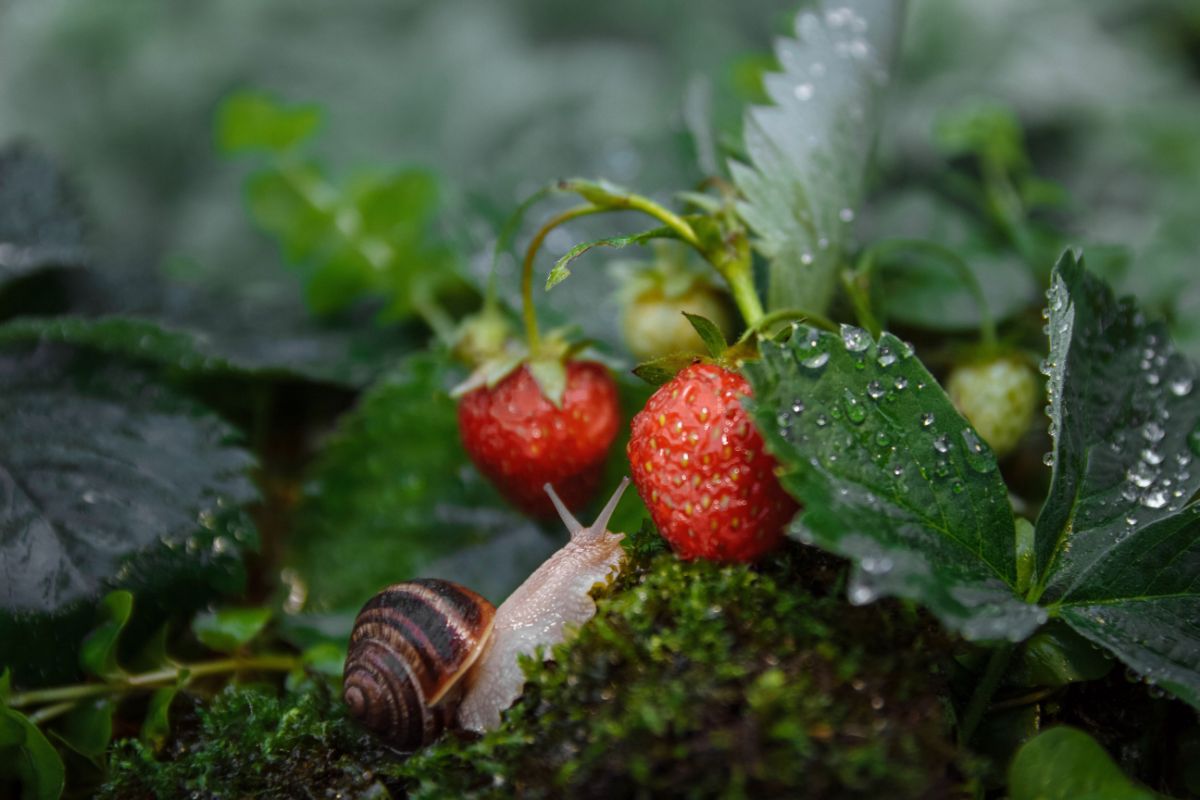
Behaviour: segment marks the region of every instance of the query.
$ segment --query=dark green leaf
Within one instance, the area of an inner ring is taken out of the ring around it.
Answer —
[[[0,707],[0,777],[16,778],[23,785],[22,800],[57,800],[62,793],[65,781],[65,771],[62,759],[40,730],[22,714],[14,710]]]
[[[0,283],[48,267],[72,267],[85,265],[89,259],[83,236],[83,221],[74,198],[64,179],[51,162],[24,147],[11,147],[0,151]]]
[[[201,643],[213,650],[226,653],[232,653],[244,647],[258,635],[270,620],[273,612],[268,608],[230,608],[212,612],[207,612],[199,615],[192,621],[192,630]]]
[[[216,136],[218,148],[227,153],[238,153],[260,151],[275,153],[285,152],[311,137],[321,123],[320,108],[310,105],[286,106],[267,95],[259,92],[242,91],[231,95],[223,101],[217,113]]]
[[[6,704],[11,693],[11,670],[6,667],[0,670],[0,706]]]
[[[98,625],[82,643],[80,654],[81,668],[89,675],[101,678],[111,677],[121,672],[117,657],[117,647],[120,636],[129,620],[133,605],[133,595],[124,589],[108,593],[100,603]]]
[[[113,716],[116,704],[112,698],[98,698],[83,701],[76,705],[65,717],[62,724],[57,731],[58,736],[72,749],[96,762],[106,751],[113,734]]]
[[[714,358],[720,358],[728,348],[724,335],[716,324],[702,316],[686,312],[682,312],[704,343],[710,355]]]
[[[597,247],[622,248],[632,245],[639,245],[655,239],[676,239],[679,235],[668,226],[664,226],[629,235],[610,237],[581,243],[573,247],[557,261],[548,276],[545,288],[550,290],[563,281],[571,274],[568,265],[583,254]]]
[[[1200,705],[1200,602],[1200,507],[1192,501],[1200,485],[1200,473],[1191,462],[1200,454],[1200,391],[1194,390],[1195,370],[1174,348],[1162,325],[1148,323],[1130,300],[1118,300],[1068,252],[1055,267],[1049,299],[1050,354],[1047,364],[1054,466],[1051,490],[1036,525],[1037,597],[1087,638],[1113,651],[1132,668],[1195,705]]]
[[[274,303],[266,307],[235,309],[225,306],[225,313],[217,322],[219,329],[204,330],[158,319],[122,316],[86,317],[41,317],[19,318],[0,326],[0,344],[44,341],[74,345],[193,373],[279,379],[293,377],[358,386],[365,383],[385,364],[409,348],[403,336],[370,331],[360,332],[318,327],[298,318]],[[238,317],[238,310],[254,315],[253,323]],[[263,329],[262,319],[272,322],[269,329]]]
[[[889,69],[903,16],[901,4],[854,1],[833,10],[799,13],[792,38],[778,40],[775,51],[783,72],[765,75],[762,82],[772,105],[750,108],[745,117],[744,136],[748,164],[731,162],[731,175],[745,198],[738,210],[758,237],[757,246],[770,262],[770,308],[803,308],[822,313],[833,294],[836,269],[841,262],[875,134],[879,90]]]
[[[74,674],[76,648],[93,621],[96,600],[111,589],[128,588],[139,598],[139,625],[196,607],[218,593],[237,590],[245,579],[240,550],[256,543],[253,531],[246,526],[238,507],[256,495],[246,473],[252,457],[231,443],[235,434],[228,425],[164,390],[137,372],[92,362],[51,347],[33,353],[0,355],[0,466],[0,641],[21,641],[24,647],[4,655],[19,681]]]
[[[1155,800],[1156,794],[1139,787],[1127,778],[1105,750],[1085,732],[1068,727],[1056,727],[1042,733],[1024,745],[1018,752],[1009,769],[1009,800]]]
[[[543,558],[554,543],[517,514],[504,510],[502,501],[472,468],[459,443],[456,406],[446,392],[460,377],[443,354],[420,354],[409,357],[363,397],[357,409],[345,417],[315,466],[286,560],[307,582],[311,606],[318,610],[357,608],[372,594],[390,583],[428,574],[455,579],[493,597],[502,597],[529,574],[530,560]],[[463,561],[440,560],[462,551]]]
[[[851,602],[862,603],[884,594],[921,601],[947,625],[971,639],[1023,639],[1047,616],[1043,610],[1020,601],[1013,592],[1017,577],[1014,522],[1006,489],[993,455],[960,415],[909,346],[886,332],[877,343],[863,330],[843,325],[842,336],[800,327],[786,345],[763,343],[763,360],[745,367],[755,392],[750,406],[758,428],[784,469],[783,485],[804,507],[793,528],[797,537],[852,559],[855,563],[850,592]]]

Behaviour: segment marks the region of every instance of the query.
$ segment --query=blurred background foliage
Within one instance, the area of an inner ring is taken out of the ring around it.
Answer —
[[[287,100],[310,103],[326,112],[313,156],[346,180],[379,165],[423,168],[440,177],[440,227],[466,253],[483,253],[499,220],[531,189],[561,175],[598,175],[659,194],[687,186],[701,177],[684,124],[685,99],[702,97],[697,75],[709,80],[719,137],[736,142],[741,101],[754,98],[771,35],[785,31],[792,4],[755,0],[740,3],[692,2],[573,4],[523,0],[499,6],[479,0],[390,3],[355,0],[334,6],[224,0],[201,4],[139,0],[116,4],[6,1],[0,10],[0,140],[32,139],[78,178],[110,276],[136,275],[115,289],[121,308],[197,312],[186,286],[237,296],[236,308],[263,303],[282,321],[301,301],[294,279],[279,269],[274,245],[249,223],[239,201],[247,166],[223,158],[213,145],[213,118],[220,100],[235,88],[263,89]],[[1069,202],[1055,211],[1081,243],[1114,245],[1103,260],[1108,276],[1169,317],[1192,352],[1200,346],[1200,284],[1189,280],[1200,235],[1190,216],[1200,200],[1200,108],[1196,58],[1200,11],[1185,0],[1006,0],[981,4],[964,0],[917,0],[911,4],[901,67],[888,98],[881,157],[862,233],[954,238],[952,215],[917,187],[954,150],[934,133],[949,111],[991,102],[1016,114],[1038,174],[1064,186]],[[556,309],[595,336],[611,338],[612,305],[593,304],[594,288],[610,288],[601,270],[580,270],[576,290],[556,297]],[[988,287],[1004,288],[1013,272],[997,268]],[[144,277],[164,271],[178,279],[167,288]],[[486,257],[468,265],[478,275],[486,269]],[[550,249],[570,246],[564,235]]]

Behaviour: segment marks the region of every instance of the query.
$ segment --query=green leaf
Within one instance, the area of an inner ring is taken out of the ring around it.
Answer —
[[[629,235],[609,237],[581,243],[573,247],[555,263],[548,276],[545,287],[547,291],[555,287],[571,274],[568,265],[585,253],[597,247],[622,248],[632,245],[639,245],[655,239],[678,239],[678,234],[667,225]]]
[[[704,343],[710,355],[714,358],[720,358],[728,348],[728,344],[722,332],[718,326],[703,316],[689,313],[685,311],[683,314]]]
[[[156,751],[162,748],[170,734],[170,719],[169,714],[171,705],[179,691],[179,686],[169,686],[157,689],[151,695],[139,736],[142,741]]]
[[[15,778],[23,785],[22,800],[56,800],[61,796],[65,782],[65,770],[61,757],[38,728],[22,714],[14,710],[0,707],[0,778]]]
[[[638,364],[632,371],[637,377],[654,386],[658,386],[666,383],[672,379],[679,371],[696,362],[697,358],[694,354],[679,353],[665,356]]]
[[[1046,617],[1045,611],[1021,601],[1013,592],[1017,579],[1014,522],[1006,489],[992,453],[963,419],[909,346],[886,332],[877,343],[862,329],[843,326],[841,336],[800,326],[787,344],[762,343],[763,359],[744,368],[753,387],[752,414],[769,447],[783,467],[782,484],[804,507],[793,526],[793,536],[849,558],[855,563],[848,596],[858,604],[885,594],[921,601],[949,627],[972,639],[1017,641],[1029,635]]]
[[[1161,324],[1147,322],[1130,300],[1118,300],[1068,252],[1054,269],[1049,297],[1050,350],[1047,365],[1054,466],[1051,488],[1036,525],[1036,597],[1085,637],[1115,653],[1130,667],[1196,706],[1200,704],[1200,617],[1200,507],[1193,500],[1200,486],[1200,473],[1192,462],[1200,453],[1200,392],[1195,389],[1195,367],[1176,351]]]
[[[757,236],[756,246],[770,261],[769,308],[807,308],[822,313],[833,294],[836,271],[842,260],[875,134],[880,90],[887,77],[903,17],[904,4],[853,0],[834,9],[800,13],[795,20],[794,38],[780,40],[776,46],[777,59],[784,72],[764,75],[764,86],[772,104],[749,108],[744,121],[744,138],[747,163],[731,162],[731,176],[745,198],[738,211]]]
[[[99,624],[82,643],[80,654],[80,664],[85,673],[94,677],[105,678],[119,675],[122,671],[118,663],[117,654],[118,641],[129,620],[133,606],[133,595],[124,589],[108,593],[100,603]]]
[[[10,697],[12,689],[11,684],[11,669],[5,667],[0,672],[0,706],[5,705]]]
[[[320,674],[338,678],[342,676],[348,648],[341,644],[330,642],[324,642],[312,646],[303,651],[301,655],[301,662],[308,669]]]
[[[259,151],[282,153],[294,148],[311,137],[321,123],[321,109],[313,105],[288,106],[261,92],[241,91],[228,96],[218,109],[216,121],[216,143],[221,151],[232,154]]]
[[[1067,727],[1057,727],[1045,731],[1024,745],[1013,759],[1008,775],[1010,800],[1155,800],[1155,794],[1138,786],[1125,776],[1106,751],[1091,737],[1082,731]]]
[[[531,360],[528,364],[529,371],[544,396],[556,407],[561,408],[567,381],[566,367],[562,360],[553,357],[549,358]]]
[[[0,283],[50,267],[76,267],[86,265],[90,260],[84,241],[84,225],[75,197],[61,174],[49,160],[26,147],[16,146],[0,150]]]
[[[1019,661],[1009,670],[1008,683],[1021,686],[1058,687],[1071,683],[1099,679],[1110,672],[1114,663],[1113,659],[1060,621],[1052,621],[1024,643]]]
[[[113,720],[116,704],[112,698],[97,698],[83,701],[76,705],[65,717],[63,723],[56,732],[59,738],[72,749],[96,763],[105,754],[113,734]]]
[[[261,633],[271,618],[272,612],[270,608],[229,608],[197,615],[192,623],[192,630],[201,643],[213,650],[225,653],[233,653],[244,647]]]
[[[239,507],[257,495],[245,472],[253,462],[248,453],[233,444],[234,429],[136,372],[44,346],[30,354],[0,354],[0,472],[0,641],[22,641],[22,648],[4,655],[19,683],[74,677],[78,644],[92,624],[97,599],[113,589],[129,589],[139,598],[138,611],[130,623],[148,634],[166,615],[184,613],[244,584],[241,550],[257,542]]]
[[[390,583],[425,575],[454,579],[494,598],[504,598],[556,544],[517,514],[504,510],[502,501],[472,468],[459,442],[456,405],[446,392],[460,377],[444,353],[425,353],[412,355],[362,397],[358,407],[344,418],[314,466],[285,560],[307,584],[311,609],[357,609],[369,596]]]

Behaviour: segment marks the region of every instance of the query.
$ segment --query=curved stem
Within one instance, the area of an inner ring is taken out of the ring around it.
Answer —
[[[533,265],[537,254],[547,236],[554,228],[580,217],[612,210],[592,204],[572,208],[562,212],[549,220],[538,230],[527,249],[523,265],[522,284],[523,315],[528,345],[531,353],[536,352],[540,343],[540,336],[537,325],[536,312],[533,300]]]
[[[131,691],[155,688],[176,684],[183,675],[186,683],[195,678],[231,672],[252,671],[289,671],[301,665],[297,656],[279,654],[269,654],[255,657],[222,659],[206,662],[168,667],[153,671],[120,677],[109,682],[80,684],[31,690],[12,694],[6,704],[12,708],[21,708],[48,703],[73,703],[79,700],[109,694],[119,694]]]
[[[882,326],[872,308],[869,286],[869,271],[860,271],[844,270],[841,274],[842,283],[854,309],[856,318],[860,326],[868,330],[873,338],[878,339],[882,332]]]
[[[916,239],[891,239],[880,243],[869,249],[862,257],[860,271],[869,276],[874,270],[880,258],[898,252],[906,251],[935,257],[952,268],[962,284],[971,295],[977,306],[980,317],[980,334],[982,343],[989,348],[996,343],[997,337],[996,326],[983,289],[971,268],[963,258],[950,249],[931,241]]]
[[[1015,650],[1015,645],[1009,644],[996,649],[988,661],[985,671],[968,703],[959,726],[959,742],[964,745],[969,743],[985,713],[1002,678],[1005,670]]]

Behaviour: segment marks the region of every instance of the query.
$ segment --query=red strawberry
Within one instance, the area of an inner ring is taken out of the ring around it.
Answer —
[[[631,463],[633,480],[658,529],[679,556],[686,558],[702,557],[722,561],[750,561],[779,544],[785,527],[798,505],[784,492],[774,473],[776,462],[765,450],[761,436],[753,426],[739,400],[752,392],[746,380],[736,373],[711,364],[697,363],[682,370],[651,397],[644,409],[634,417],[627,452]]]
[[[604,367],[596,363],[569,361],[566,365],[566,386],[560,409],[547,399],[525,364],[492,388],[480,387],[462,397],[458,409],[460,436],[471,459],[511,503],[533,517],[546,518],[557,514],[542,486],[549,482],[569,508],[577,509],[591,499],[599,486],[606,455],[616,435],[620,417],[616,385]]]

